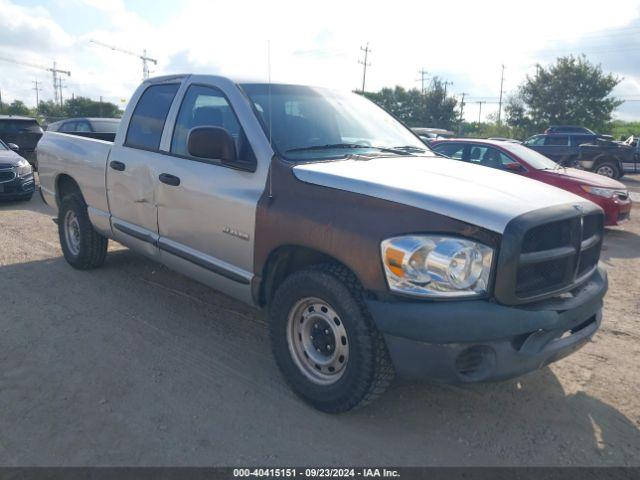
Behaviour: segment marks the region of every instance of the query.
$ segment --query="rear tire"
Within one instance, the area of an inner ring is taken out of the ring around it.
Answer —
[[[108,246],[108,239],[95,231],[90,221],[87,211],[87,205],[79,194],[75,193],[65,196],[62,200],[59,210],[58,222],[59,238],[65,259],[72,267],[82,270],[93,269],[102,266],[105,260]]]
[[[620,177],[620,172],[618,166],[613,162],[609,161],[605,161],[605,162],[598,164],[595,169],[595,173],[611,178],[615,179]]]
[[[353,273],[338,265],[325,264],[316,266],[294,273],[284,280],[276,292],[269,310],[269,324],[272,347],[276,361],[286,381],[297,395],[317,409],[329,413],[338,413],[365,406],[384,392],[394,378],[394,371],[383,337],[376,328],[362,299],[363,290]]]

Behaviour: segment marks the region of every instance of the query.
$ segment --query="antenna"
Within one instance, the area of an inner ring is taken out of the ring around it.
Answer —
[[[268,120],[269,126],[268,125],[269,133],[269,143],[273,152],[274,150],[272,140],[272,106],[271,83],[271,56],[270,39],[267,42],[267,56],[268,78],[268,102],[269,116]],[[272,166],[273,162],[271,162],[269,168],[269,198],[273,198],[272,181]]]

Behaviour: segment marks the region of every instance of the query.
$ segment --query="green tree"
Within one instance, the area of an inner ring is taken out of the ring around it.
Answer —
[[[520,117],[527,118],[536,129],[540,130],[552,124],[573,124],[585,126],[598,131],[604,130],[611,120],[613,111],[624,102],[610,96],[612,91],[619,83],[621,79],[611,74],[605,74],[600,66],[591,64],[584,56],[569,56],[557,58],[556,63],[547,68],[537,65],[536,75],[528,76],[519,89],[519,96],[524,108],[524,114],[516,109],[511,113],[513,121]]]
[[[97,117],[116,118],[120,117],[122,113],[116,104],[108,102],[98,102],[86,97],[75,97],[64,102],[64,114],[68,117]]]
[[[63,118],[65,115],[64,110],[56,103],[52,100],[43,101],[41,100],[38,106],[38,114],[43,117],[48,118]]]
[[[27,116],[31,115],[31,111],[22,101],[18,100],[14,100],[6,109],[4,109],[7,114],[14,115],[20,115]]]
[[[451,129],[458,123],[457,100],[445,94],[444,84],[440,79],[435,78],[429,88],[423,93],[416,88],[408,90],[400,86],[392,88],[386,87],[377,92],[365,92],[365,96],[386,110],[411,127],[429,127]]]

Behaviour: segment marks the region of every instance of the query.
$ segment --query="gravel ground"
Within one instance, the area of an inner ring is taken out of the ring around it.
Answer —
[[[263,315],[112,243],[105,268],[90,272],[74,271],[63,261],[51,213],[37,196],[27,203],[0,203],[0,406],[0,465],[8,465],[368,465],[640,465],[640,211],[625,226],[608,230],[603,257],[611,275],[603,325],[592,342],[574,355],[540,371],[503,383],[458,387],[396,381],[383,398],[363,410],[338,416],[324,415],[299,402],[282,381],[270,353]],[[640,201],[640,175],[625,180]]]

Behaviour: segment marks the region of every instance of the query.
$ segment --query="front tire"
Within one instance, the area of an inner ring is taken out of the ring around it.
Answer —
[[[614,179],[619,178],[620,174],[618,167],[615,163],[607,161],[600,164],[595,168],[595,173]]]
[[[58,226],[60,243],[66,260],[72,267],[82,270],[93,269],[102,266],[105,260],[108,246],[108,239],[95,231],[87,213],[87,205],[79,194],[71,194],[63,198],[59,209]]]
[[[290,275],[277,290],[269,311],[269,324],[272,347],[276,361],[286,381],[297,395],[316,408],[327,413],[340,413],[368,404],[384,392],[393,379],[394,371],[382,336],[376,328],[362,299],[362,288],[353,274],[339,265],[326,264],[312,267]]]

